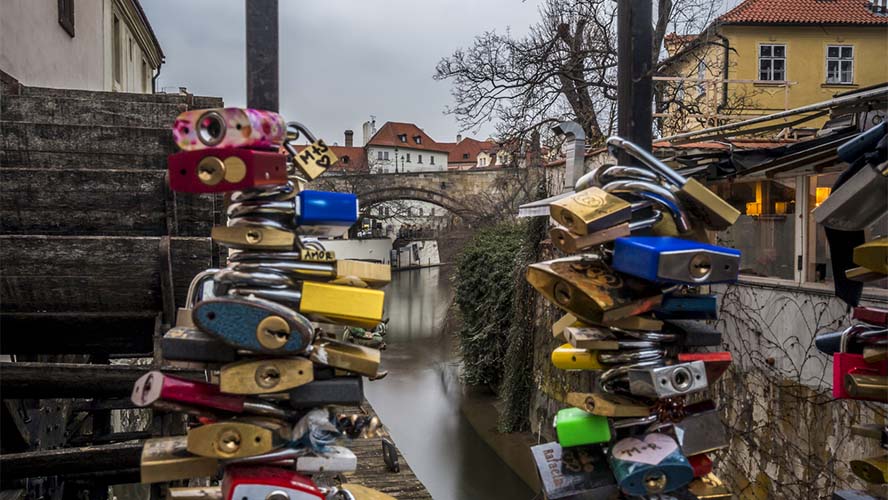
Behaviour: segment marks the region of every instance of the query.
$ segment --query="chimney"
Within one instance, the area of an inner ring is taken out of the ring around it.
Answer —
[[[456,141],[457,143],[461,142],[462,138],[462,136],[461,134],[457,134],[456,137]]]
[[[353,138],[354,132],[351,130],[345,130],[344,134],[345,136],[345,147],[353,147]]]
[[[363,127],[363,145],[366,146],[369,141],[376,132],[375,121],[375,117],[370,121],[364,122]]]

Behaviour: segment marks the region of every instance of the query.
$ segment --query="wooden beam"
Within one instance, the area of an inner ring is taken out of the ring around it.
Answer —
[[[31,399],[52,398],[65,399],[74,398],[125,397],[130,395],[135,381],[149,371],[156,368],[151,366],[119,365],[100,365],[65,363],[21,362],[23,363],[0,363],[0,393],[4,399]],[[204,372],[181,370],[171,372],[180,376],[198,379],[203,377]]]
[[[2,334],[0,353],[24,355],[45,354],[101,354],[114,356],[137,357],[150,356],[153,348],[152,339],[157,313],[149,311],[89,313],[78,312],[56,313],[20,313],[0,314],[0,330]]]
[[[0,468],[3,472],[3,481],[18,479],[82,473],[98,473],[139,467],[143,443],[139,441],[131,442],[50,450],[43,450],[0,455]]]

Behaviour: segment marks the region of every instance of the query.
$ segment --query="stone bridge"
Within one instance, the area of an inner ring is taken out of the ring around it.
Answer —
[[[421,172],[337,175],[325,175],[311,183],[311,188],[343,192],[351,192],[358,195],[362,212],[380,203],[397,200],[413,200],[427,202],[441,207],[469,222],[473,221],[490,212],[491,205],[508,199],[520,203],[528,200],[525,193],[532,197],[536,191],[534,179],[538,178],[540,169],[510,168],[492,168],[460,171]]]

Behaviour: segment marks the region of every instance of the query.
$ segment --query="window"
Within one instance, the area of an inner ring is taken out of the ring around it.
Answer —
[[[121,40],[120,21],[117,15],[113,16],[112,39],[112,72],[114,81],[120,86],[122,80],[121,65],[121,48],[120,46]]]
[[[436,207],[431,207],[430,211],[430,215],[433,217],[436,216]]]
[[[418,216],[422,217],[424,214],[424,209],[421,207],[419,207],[418,210]]]
[[[422,164],[423,162],[422,156],[420,153],[418,156],[417,163]]]
[[[479,157],[478,160],[478,162],[479,166],[483,167],[486,166],[487,162],[487,159],[483,157]]]
[[[741,216],[735,224],[717,235],[717,244],[741,250],[741,274],[791,279],[795,278],[796,257],[794,240],[796,219],[795,215],[796,183],[795,177],[790,179],[741,181],[730,183],[720,183],[712,186],[713,190],[741,212]]]
[[[769,81],[780,81],[785,80],[785,66],[786,58],[785,54],[786,48],[784,44],[760,44],[759,63],[759,79]]]
[[[405,143],[407,142],[407,136],[406,134],[402,134],[398,136],[400,142]]]
[[[409,163],[411,162],[411,155],[412,154],[408,153],[406,155],[406,162]]]
[[[826,83],[837,84],[853,84],[853,47],[849,46],[827,45],[826,70]]]
[[[469,155],[468,153],[464,153],[462,156],[462,157],[464,160],[468,160],[469,159]]]
[[[342,159],[343,164],[349,164],[350,160],[349,156],[343,156]]]
[[[390,152],[386,151],[382,154],[384,154],[384,160],[387,161],[389,160],[389,153]]]
[[[432,155],[430,155],[430,158],[429,163],[432,165],[436,164],[435,163],[435,157]]]
[[[705,62],[701,60],[698,64],[697,69],[697,79],[698,81],[696,86],[698,94],[702,95],[706,95],[706,82],[703,81],[706,77],[707,66],[706,66]]]
[[[381,151],[377,151],[377,160],[383,160],[383,152]]]
[[[71,37],[75,37],[74,20],[74,0],[58,0],[58,21],[61,26],[69,35]]]
[[[421,136],[414,136],[415,145],[416,144],[421,144]]]
[[[149,93],[151,90],[151,84],[150,71],[147,62],[143,60],[142,63],[143,90],[144,93]]]

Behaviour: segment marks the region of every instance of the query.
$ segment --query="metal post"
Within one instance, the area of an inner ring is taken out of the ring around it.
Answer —
[[[278,0],[245,0],[246,6],[246,74],[247,106],[253,108],[279,112],[279,54],[278,17]]]
[[[652,139],[652,82],[651,78],[653,33],[652,22],[652,0],[618,0],[618,135],[637,144],[642,148],[650,150]],[[619,163],[626,164],[632,160],[622,152]]]

